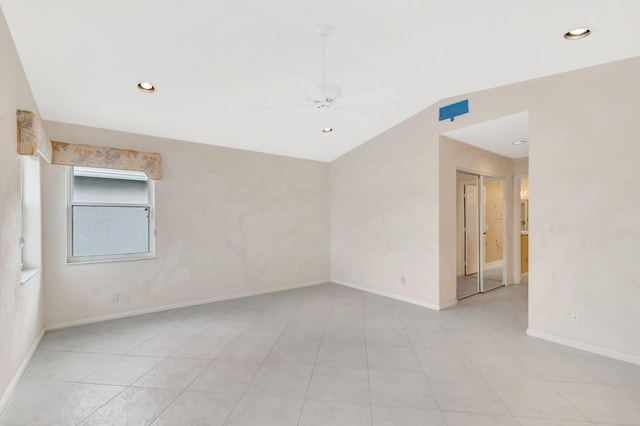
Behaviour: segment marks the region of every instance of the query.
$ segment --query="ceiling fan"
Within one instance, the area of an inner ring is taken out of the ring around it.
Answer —
[[[332,27],[325,25],[318,25],[318,32],[322,39],[322,80],[316,84],[307,74],[295,74],[303,77],[307,84],[306,93],[307,103],[294,105],[270,106],[254,108],[252,110],[290,110],[307,108],[313,113],[325,113],[329,111],[337,111],[347,119],[365,125],[373,123],[374,119],[351,108],[354,107],[391,100],[397,98],[397,92],[393,89],[384,89],[361,93],[346,97],[342,96],[342,89],[337,85],[326,80],[326,40],[332,31]],[[332,128],[324,128],[323,132],[331,132]]]

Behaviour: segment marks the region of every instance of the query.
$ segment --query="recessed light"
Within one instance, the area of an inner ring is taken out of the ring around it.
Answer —
[[[146,93],[151,93],[155,91],[155,87],[151,83],[146,81],[141,81],[143,82],[139,82],[137,86],[139,90],[140,90]]]
[[[570,40],[575,40],[584,38],[590,35],[592,31],[588,28],[576,28],[571,30],[564,34],[564,38]]]
[[[325,133],[331,133],[333,130],[334,129],[330,127],[326,127],[322,129],[322,132]]]
[[[523,140],[518,140],[511,143],[514,145],[522,145],[527,143],[527,141]]]

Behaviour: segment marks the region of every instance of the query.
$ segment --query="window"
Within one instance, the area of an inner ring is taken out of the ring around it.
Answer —
[[[29,279],[40,271],[41,259],[41,236],[40,193],[40,166],[39,157],[32,157],[24,155],[21,158],[21,234],[20,239],[21,261],[22,272],[21,275],[21,283],[26,283]]]
[[[69,196],[68,219],[69,236],[68,243],[68,262],[73,263],[147,258],[154,256],[153,195],[153,184],[144,173],[138,172],[80,167],[71,167],[69,174]]]

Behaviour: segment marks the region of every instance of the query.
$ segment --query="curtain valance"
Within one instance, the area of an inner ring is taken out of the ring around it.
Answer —
[[[34,156],[39,152],[45,159],[54,164],[114,169],[144,172],[150,178],[158,181],[161,177],[161,157],[159,153],[138,152],[134,150],[66,143],[64,142],[50,141],[46,136],[43,128],[37,116],[32,111],[17,110],[16,114],[17,122],[17,149],[19,154]]]
[[[52,163],[62,165],[92,167],[136,171],[143,171],[150,179],[159,180],[161,177],[161,157],[159,153],[153,153],[141,152],[133,150],[94,146],[52,141],[53,153]]]
[[[17,152],[21,155],[35,156],[39,152],[47,161],[51,161],[52,154],[52,150],[50,142],[46,135],[38,117],[32,111],[16,110],[17,132]]]

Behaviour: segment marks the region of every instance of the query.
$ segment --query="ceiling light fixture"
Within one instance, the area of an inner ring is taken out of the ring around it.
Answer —
[[[527,141],[523,140],[518,140],[511,143],[514,145],[522,145],[527,143]]]
[[[329,133],[333,132],[333,128],[329,127],[326,127],[322,129],[322,132],[325,133]]]
[[[151,93],[155,91],[155,87],[151,83],[146,81],[141,81],[143,82],[139,82],[137,86],[139,90],[140,90],[146,93]]]
[[[570,40],[576,40],[584,38],[590,35],[592,31],[588,28],[583,28],[585,27],[581,28],[576,28],[571,30],[564,34],[564,38]]]

